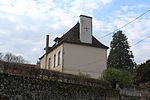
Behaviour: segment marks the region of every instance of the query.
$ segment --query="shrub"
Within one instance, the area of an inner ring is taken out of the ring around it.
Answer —
[[[106,69],[103,73],[102,78],[107,81],[111,83],[112,87],[115,88],[116,86],[117,83],[120,87],[123,87],[132,83],[133,79],[133,77],[130,73],[130,72],[123,70],[113,68],[110,68]]]

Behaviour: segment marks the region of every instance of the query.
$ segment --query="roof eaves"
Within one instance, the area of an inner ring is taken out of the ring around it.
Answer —
[[[66,41],[62,41],[65,43],[75,44],[87,46],[99,48],[108,49],[104,47],[97,46],[87,43],[82,43],[74,42]]]
[[[38,59],[40,60],[46,55],[44,54]]]
[[[106,46],[99,41],[93,36],[92,35],[93,41],[92,42],[96,41],[101,48],[107,49],[110,48]]]

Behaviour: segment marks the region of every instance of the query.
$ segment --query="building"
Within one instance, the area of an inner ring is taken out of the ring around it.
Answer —
[[[100,77],[101,73],[106,69],[107,61],[107,51],[108,47],[99,42],[92,34],[92,17],[87,16],[83,15],[80,15],[80,24],[79,22],[61,37],[57,37],[54,39],[55,43],[52,47],[49,47],[49,35],[46,36],[46,44],[45,53],[42,57],[38,58],[40,59],[40,67],[46,69],[54,70],[66,73],[76,74],[76,76],[80,72],[88,74],[90,74],[91,77],[96,78]]]

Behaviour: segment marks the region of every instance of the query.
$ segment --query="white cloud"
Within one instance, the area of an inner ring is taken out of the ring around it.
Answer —
[[[51,21],[53,23],[52,28],[56,29],[60,29],[62,27],[68,27],[77,21],[77,16],[79,16],[81,14],[85,14],[92,15],[93,11],[93,10],[97,9],[102,6],[106,5],[106,4],[111,2],[113,0],[98,0],[100,1],[87,0],[86,2],[82,0],[76,0],[70,1],[62,0],[61,3],[54,0],[47,0],[43,1],[37,0],[38,1],[32,0],[2,0],[1,2],[0,0],[0,4],[2,4],[0,7],[0,12],[11,14],[15,15],[15,17],[22,15],[24,15],[33,19],[43,20],[41,19],[46,17],[43,16],[47,16],[47,18],[51,19],[50,23]],[[8,18],[13,21],[15,18],[11,16],[8,17]],[[63,6],[59,6],[60,3]],[[88,13],[85,13],[86,12]]]
[[[136,12],[133,8],[135,7],[126,6],[122,7],[121,5],[121,10],[116,11],[112,16],[107,18],[105,21],[99,20],[95,20],[96,29],[94,29],[98,32],[102,32],[100,33],[105,34],[113,32],[114,30],[119,28],[126,24],[141,14],[141,12],[138,12],[138,8],[140,11],[141,9],[141,6],[137,6],[136,9],[137,10]],[[147,36],[150,36],[149,31],[150,33],[150,17],[148,12],[147,14],[146,14],[132,23],[121,29],[124,32],[128,39],[130,46],[131,46],[141,40]],[[149,54],[150,48],[150,39],[148,39],[136,45],[140,45],[140,48],[139,46],[135,46],[130,49],[133,51],[135,57],[135,61],[138,63],[143,63],[141,62],[148,60],[146,59],[150,59],[150,52]],[[103,39],[99,39],[101,40],[108,45],[108,41],[111,38],[107,37]],[[104,30],[108,30],[108,32],[104,33],[106,31],[102,31],[102,29]],[[147,6],[142,6],[142,7],[146,7]],[[99,35],[98,35],[99,37],[101,36]],[[105,27],[106,26],[108,27]]]
[[[132,7],[127,5],[121,6],[119,10],[113,13],[115,14],[102,19],[98,19],[95,15],[95,10],[100,10],[105,6],[106,6],[114,0],[99,0],[95,1],[91,0],[86,0],[86,2],[82,0],[71,0],[73,1],[65,0],[59,1],[59,2],[55,0],[0,0],[0,39],[1,37],[0,43],[5,41],[5,45],[0,45],[0,50],[3,51],[11,51],[15,53],[16,52],[20,54],[24,54],[24,56],[32,62],[36,62],[37,58],[41,56],[45,43],[45,34],[50,32],[51,38],[50,44],[53,44],[52,39],[57,36],[60,36],[74,25],[75,25],[78,20],[79,22],[79,17],[77,17],[81,14],[84,14],[89,15],[93,17],[94,34],[96,37],[100,37],[106,34],[111,32],[115,29],[123,25],[139,15],[141,13],[137,12],[142,10],[140,9],[148,8],[149,6],[148,5],[140,4]],[[129,39],[130,44],[136,43],[134,42],[138,40],[150,33],[150,16],[145,17],[138,20],[134,23],[123,29]],[[105,37],[107,38],[100,39],[103,43],[109,45],[109,43],[111,39],[110,37]],[[140,57],[137,48],[139,47],[135,47],[135,49],[133,49],[135,56],[136,59]],[[141,50],[147,50],[146,53],[148,51],[149,47],[146,43]],[[145,56],[145,59],[149,57],[150,59],[150,55],[143,53],[142,56]],[[140,62],[144,60],[136,60]],[[135,13],[135,9],[136,7],[137,11]]]
[[[140,44],[133,47],[132,48],[132,49],[134,53],[135,56],[136,54],[135,59],[136,61],[142,63],[144,62],[142,61],[145,61],[149,59],[150,59],[150,53],[149,55],[150,48],[150,44],[149,46],[150,42],[150,38],[146,40],[140,43]]]
[[[127,6],[123,6],[119,7],[122,9],[120,10],[127,11],[129,8],[129,6],[125,5]]]

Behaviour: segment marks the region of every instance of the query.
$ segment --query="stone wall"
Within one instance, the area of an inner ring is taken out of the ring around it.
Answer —
[[[84,78],[77,76],[74,75],[61,73],[52,71],[44,70],[32,67],[28,67],[28,65],[16,64],[12,64],[4,62],[3,62],[1,63],[0,64],[0,100],[119,100],[119,95],[118,91],[112,90],[109,84],[109,83],[99,80],[88,78]]]
[[[127,87],[119,90],[120,91],[121,99],[122,100],[150,100],[150,93],[147,91],[148,90],[140,87],[134,86],[129,86],[131,87]]]
[[[84,85],[74,84],[62,82],[54,81],[50,80],[40,79],[28,77],[13,75],[12,75],[1,73],[0,76],[0,100],[117,100],[118,98],[118,92],[110,89],[105,89],[98,87]]]

